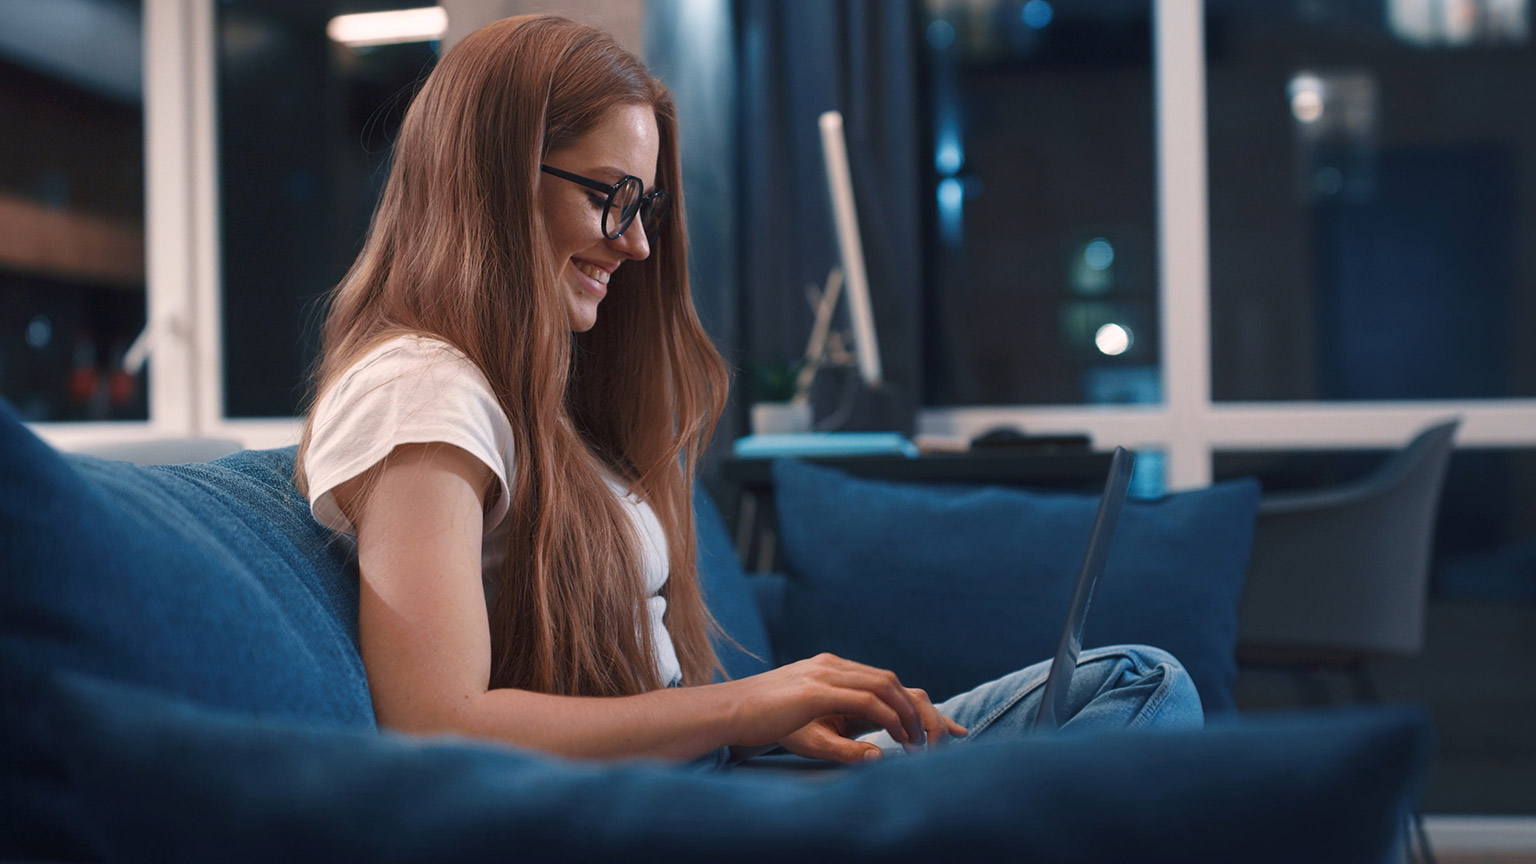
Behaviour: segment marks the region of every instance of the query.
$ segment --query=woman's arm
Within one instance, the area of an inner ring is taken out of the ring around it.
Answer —
[[[829,735],[803,729],[823,717],[851,717],[888,730],[899,743],[917,743],[927,729],[944,732],[942,721],[919,691],[909,691],[889,672],[825,655],[736,681],[702,687],[672,688],[619,698],[565,697],[511,689],[489,689],[492,650],[479,562],[485,497],[496,481],[488,468],[464,450],[447,444],[403,445],[371,470],[337,488],[336,501],[357,528],[361,580],[360,647],[378,720],[385,727],[417,733],[450,732],[492,739],[561,755],[598,758],[638,756],[691,759],[723,745],[760,746],[783,740],[805,754],[855,760],[869,745],[835,746]]]

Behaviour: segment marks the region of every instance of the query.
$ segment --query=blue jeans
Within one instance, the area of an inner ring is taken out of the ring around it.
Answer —
[[[1068,711],[1061,721],[1060,734],[1076,734],[1125,729],[1174,728],[1200,728],[1203,724],[1203,712],[1197,691],[1184,668],[1173,656],[1159,649],[1140,645],[1117,645],[1086,650],[1080,655],[1068,692]],[[968,737],[951,739],[957,745],[981,739],[1016,738],[1030,733],[1041,702],[1050,661],[1043,661],[989,682],[937,704],[939,711],[969,729]],[[889,752],[903,752],[900,746],[883,730],[860,737]]]

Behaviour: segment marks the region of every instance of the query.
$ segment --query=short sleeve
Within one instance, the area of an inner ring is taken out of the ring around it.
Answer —
[[[334,489],[383,460],[395,447],[405,444],[441,442],[461,448],[485,464],[498,479],[496,502],[486,517],[484,530],[487,534],[507,515],[513,454],[511,428],[483,373],[472,361],[447,343],[426,337],[406,336],[390,340],[369,352],[328,388],[315,406],[309,444],[304,463],[312,514],[321,525],[353,535],[356,529],[335,502]]]

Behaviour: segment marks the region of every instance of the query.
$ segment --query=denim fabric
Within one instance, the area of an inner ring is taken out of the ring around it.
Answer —
[[[827,468],[783,460],[774,463],[775,503],[788,576],[783,605],[769,636],[779,665],[825,651],[898,672],[909,686],[923,687],[939,700],[1016,669],[1020,659],[1053,654],[1098,506],[1097,496],[1036,493],[1004,488],[939,488],[856,479]],[[1253,481],[1236,481],[1147,501],[1129,501],[1122,513],[1086,626],[1083,645],[1148,644],[1170,651],[1185,666],[1209,715],[1232,711],[1238,607],[1246,574],[1259,493]]]
[[[1200,698],[1186,671],[1171,654],[1149,646],[1108,646],[1082,652],[1068,690],[1068,711],[1058,732],[1063,735],[1122,730],[1198,729],[1204,726]],[[967,737],[950,739],[957,745],[984,740],[1021,738],[1032,733],[1051,662],[1047,659],[936,704],[937,709],[969,730]],[[885,731],[862,736],[889,753],[905,752]]]

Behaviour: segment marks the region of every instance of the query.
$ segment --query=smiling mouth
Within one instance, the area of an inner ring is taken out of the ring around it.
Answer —
[[[589,264],[572,259],[573,266],[581,273],[605,288],[609,282],[611,276],[610,272]]]

